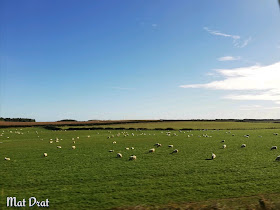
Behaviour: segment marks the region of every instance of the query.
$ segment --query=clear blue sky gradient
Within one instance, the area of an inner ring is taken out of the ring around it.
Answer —
[[[235,0],[231,1],[211,0],[164,0],[160,1],[150,0],[137,1],[125,0],[116,1],[112,0],[100,1],[85,0],[81,1],[65,0],[28,0],[24,1],[4,0],[0,2],[0,57],[0,117],[21,117],[34,118],[38,121],[52,121],[69,118],[79,120],[102,119],[154,119],[231,118],[280,118],[275,112],[266,112],[261,116],[239,110],[239,106],[254,104],[256,102],[234,101],[222,99],[223,92],[203,89],[187,89],[178,87],[182,85],[211,82],[213,78],[206,74],[214,69],[243,67],[257,64],[268,65],[280,61],[280,26],[280,12],[276,1]],[[234,47],[231,38],[211,35],[203,27],[229,34],[238,35],[244,39],[251,37],[251,41],[243,48]],[[242,57],[240,61],[220,62],[217,58],[230,55]],[[269,106],[269,101],[261,102],[263,106]]]

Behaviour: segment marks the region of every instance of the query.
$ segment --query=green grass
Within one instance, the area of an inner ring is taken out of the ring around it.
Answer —
[[[85,126],[64,126],[60,127],[63,129],[67,129],[72,127],[81,128],[89,128],[93,127],[108,128],[127,128],[125,129],[132,128],[141,128],[154,129],[159,128],[164,129],[168,128],[179,129],[183,129],[185,128],[198,130],[196,129],[223,129],[238,130],[243,129],[241,130],[248,129],[276,129],[276,128],[280,129],[280,123],[266,122],[224,122],[202,121],[171,121],[169,122],[161,122],[139,123],[129,123],[105,125]]]
[[[193,202],[262,194],[279,193],[280,189],[279,175],[280,169],[280,162],[273,161],[280,154],[278,150],[269,151],[272,145],[280,146],[280,136],[273,135],[277,130],[266,129],[262,130],[236,130],[229,133],[225,131],[195,131],[182,133],[174,131],[178,136],[165,136],[165,131],[128,131],[129,136],[123,136],[107,139],[108,135],[116,134],[123,131],[112,130],[110,134],[106,130],[60,131],[51,131],[40,128],[22,128],[23,135],[15,134],[15,128],[9,129],[1,129],[0,133],[5,130],[4,135],[0,139],[0,166],[0,209],[6,205],[6,196],[15,196],[19,199],[35,196],[39,200],[49,199],[51,209],[107,209],[115,207],[165,205],[170,203]],[[156,149],[155,153],[148,153],[149,149],[157,142],[162,143],[162,147]],[[71,149],[72,139],[78,137],[75,150]],[[50,144],[48,140],[57,138],[64,139],[57,143]],[[134,153],[137,157],[137,161],[129,161],[128,157]],[[227,149],[221,149],[223,139],[226,139]],[[211,157],[213,151],[218,157],[214,160],[205,160]],[[124,155],[121,159],[115,158],[118,151]],[[170,154],[173,149],[179,150],[178,154]],[[136,150],[125,150],[125,147],[134,147]],[[245,148],[239,148],[244,142],[248,146]],[[197,137],[207,133],[210,137]],[[4,157],[10,157],[11,161],[4,161]],[[168,148],[168,144],[173,144],[174,149]],[[244,134],[250,134],[250,138],[245,138]],[[63,149],[57,149],[56,145],[61,145]],[[44,152],[48,153],[48,157],[43,157]],[[115,151],[109,154],[110,149]],[[143,132],[147,135],[139,135]],[[111,143],[117,141],[116,145]],[[9,133],[10,129],[14,133]],[[130,135],[133,132],[135,136]]]

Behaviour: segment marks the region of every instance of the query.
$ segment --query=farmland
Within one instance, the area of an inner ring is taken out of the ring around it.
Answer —
[[[171,136],[166,135],[167,131],[157,130],[67,130],[53,131],[44,129],[40,127],[16,128],[6,128],[0,129],[0,168],[0,184],[1,188],[0,207],[6,206],[6,197],[15,196],[19,199],[27,198],[34,196],[38,199],[49,199],[51,209],[99,209],[122,208],[138,206],[150,207],[193,202],[209,202],[219,199],[225,199],[261,195],[272,195],[279,198],[280,186],[279,179],[280,163],[274,160],[280,154],[278,150],[269,150],[273,146],[280,146],[280,136],[272,134],[279,132],[279,129],[261,129],[243,126],[243,131],[238,127],[233,127],[232,124],[227,127],[215,124],[215,129],[228,129],[226,130],[198,130],[186,131],[170,130]],[[159,124],[153,123],[136,125],[140,127],[158,128]],[[137,124],[126,124],[109,126],[125,127],[129,128]],[[131,154],[137,155],[137,159],[133,161],[128,160]],[[209,160],[213,151],[218,158]],[[116,153],[121,153],[124,158],[116,158]],[[158,142],[163,146],[158,148],[153,145]],[[159,125],[162,129],[173,125],[166,125]],[[154,153],[147,153],[152,148],[156,148]],[[173,149],[179,149],[178,153],[172,154]],[[11,161],[5,161],[3,157],[10,157]],[[175,148],[167,148],[171,143]],[[241,144],[246,144],[246,148],[241,148]],[[183,124],[184,127],[196,126]],[[223,144],[227,145],[226,149],[222,149]],[[47,153],[48,157],[43,157],[43,153]],[[279,126],[278,122],[270,125]],[[243,136],[249,134],[249,139]],[[74,144],[77,149],[71,149]],[[136,149],[125,150],[132,147]],[[52,138],[54,143],[49,143]],[[61,149],[56,148],[59,144]],[[111,143],[116,140],[116,144]]]
[[[148,122],[141,122],[136,123],[124,122],[122,124],[121,120],[120,122],[111,124],[110,122],[100,125],[96,124],[92,126],[59,126],[63,129],[73,128],[82,128],[82,129],[86,128],[90,129],[91,128],[113,128],[111,129],[120,128],[128,129],[131,128],[136,129],[140,128],[153,129],[166,129],[170,128],[175,129],[192,129],[196,130],[205,129],[226,129],[230,130],[253,129],[276,129],[276,128],[280,129],[280,123],[278,122],[236,122],[230,121],[232,122],[198,121],[178,121]]]

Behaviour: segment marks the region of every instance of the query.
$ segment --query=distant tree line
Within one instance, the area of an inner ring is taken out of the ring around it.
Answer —
[[[0,121],[11,122],[36,122],[35,119],[23,118],[6,118],[0,117]]]
[[[77,122],[77,120],[71,119],[65,119],[61,120],[56,122]]]

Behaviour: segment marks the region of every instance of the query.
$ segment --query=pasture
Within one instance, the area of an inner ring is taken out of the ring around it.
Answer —
[[[280,129],[238,130],[201,130],[185,131],[171,130],[171,136],[166,135],[167,131],[155,130],[110,130],[52,131],[37,127],[29,128],[10,128],[0,129],[0,207],[6,206],[6,197],[10,196],[19,199],[28,198],[34,196],[39,200],[49,199],[51,209],[107,209],[121,207],[142,206],[147,207],[190,202],[197,202],[228,198],[233,198],[263,194],[279,194],[280,190],[279,174],[280,170],[280,162],[274,160],[280,153],[280,135],[273,135]],[[137,159],[129,161],[130,155],[136,155]],[[211,153],[216,153],[216,158],[211,160]],[[269,150],[273,146],[278,146],[277,150]],[[117,153],[121,153],[123,158],[117,158]],[[149,153],[150,148],[155,148],[155,152]],[[161,143],[162,147],[156,147],[155,143]],[[171,153],[175,149],[179,149],[178,153]],[[241,144],[246,144],[246,148],[241,148]],[[7,156],[11,161],[3,160]],[[226,149],[221,148],[226,143]],[[44,157],[43,153],[47,153],[47,157]],[[49,143],[51,138],[54,143]],[[248,139],[243,135],[249,135]],[[168,148],[172,144],[174,148]],[[75,150],[71,147],[75,145]],[[60,150],[57,146],[61,146]]]
[[[217,121],[171,121],[143,122],[139,121],[138,123],[124,122],[121,121],[117,123],[113,123],[107,122],[102,125],[94,124],[96,125],[85,125],[79,126],[75,125],[69,126],[70,125],[64,126],[56,125],[63,129],[74,128],[102,128],[110,128],[114,129],[118,128],[131,129],[143,128],[150,129],[166,129],[170,128],[178,130],[181,129],[195,129],[193,130],[202,129],[225,129],[229,130],[234,129],[234,130],[257,129],[280,129],[280,125],[279,121],[275,122],[271,121],[264,122],[258,121],[260,122],[239,122],[231,121],[227,122]]]

